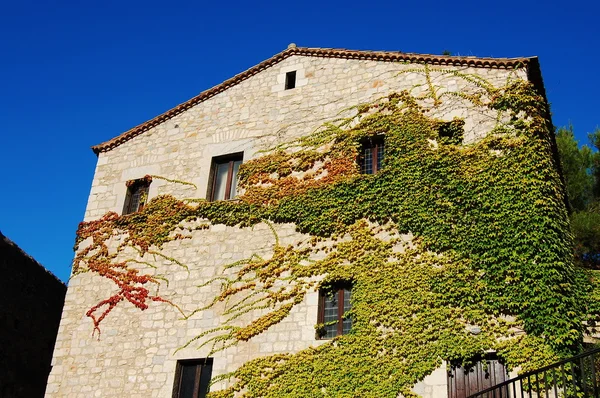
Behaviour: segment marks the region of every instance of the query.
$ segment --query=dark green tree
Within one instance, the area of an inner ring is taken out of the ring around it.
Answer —
[[[587,268],[600,269],[600,136],[600,129],[596,129],[593,133],[589,134],[589,139],[591,146],[585,145],[580,146],[574,136],[573,126],[559,128],[556,133],[556,140],[566,184],[568,198],[572,208],[571,221],[575,242],[575,256],[579,264]]]
[[[593,194],[597,202],[600,198],[600,128],[596,128],[596,130],[592,133],[588,134],[589,140],[593,147],[596,151],[592,158],[592,172],[596,182],[594,187]]]

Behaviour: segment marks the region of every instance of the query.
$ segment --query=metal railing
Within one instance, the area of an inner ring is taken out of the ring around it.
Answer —
[[[581,354],[521,375],[471,395],[467,398],[586,398],[591,397],[600,398],[600,360],[600,348],[598,348]]]

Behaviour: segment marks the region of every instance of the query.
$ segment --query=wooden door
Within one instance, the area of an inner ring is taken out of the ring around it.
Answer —
[[[497,358],[496,354],[490,354],[478,361],[471,368],[465,368],[461,366],[451,365],[448,370],[448,398],[465,398],[470,395],[503,382],[507,379],[507,372],[505,367]]]

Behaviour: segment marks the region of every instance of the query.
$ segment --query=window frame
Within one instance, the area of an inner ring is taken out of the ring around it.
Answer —
[[[207,199],[212,202],[218,200],[228,200],[235,199],[231,197],[231,191],[232,185],[238,183],[233,181],[233,170],[235,162],[239,161],[243,163],[243,152],[235,153],[212,157],[210,174],[208,186]],[[227,163],[229,164],[225,184],[225,194],[223,199],[215,199],[218,166]]]
[[[133,214],[143,210],[144,207],[148,200],[149,188],[151,181],[146,178],[139,178],[141,179],[131,180],[126,182],[127,189],[124,203],[123,207],[122,214],[123,215]],[[132,200],[135,194],[136,196],[138,189],[140,197],[135,209],[133,209],[132,204]]]
[[[360,151],[358,158],[358,163],[360,171],[360,174],[369,175],[377,174],[383,167],[383,161],[385,157],[385,137],[383,134],[372,136],[367,138],[361,142]],[[370,163],[372,172],[368,173],[364,172],[367,164],[365,160],[364,155],[366,149],[371,149],[371,159]],[[379,150],[381,146],[381,162],[378,162],[379,158]],[[381,163],[381,167],[378,167],[378,163]]]
[[[329,340],[344,335],[344,327],[343,320],[352,318],[345,318],[344,315],[352,308],[351,303],[348,308],[345,308],[344,303],[344,299],[345,291],[349,291],[350,300],[352,300],[352,283],[340,283],[328,288],[319,290],[319,295],[317,321],[320,324],[325,325],[325,300],[329,292],[334,291],[333,295],[337,295],[337,314],[336,335],[332,337],[327,337],[324,335],[318,334],[316,339],[323,340]]]
[[[195,359],[190,359],[178,360],[176,367],[172,398],[180,398],[181,394],[182,380],[185,366],[196,366],[196,372],[194,380],[194,385],[193,398],[204,398],[210,391],[210,381],[212,378],[212,371],[214,362],[214,358],[199,358]],[[210,378],[203,389],[202,384],[202,368],[208,368]]]

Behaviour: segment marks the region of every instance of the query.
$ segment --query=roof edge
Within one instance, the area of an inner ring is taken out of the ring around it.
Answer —
[[[96,155],[110,150],[198,104],[253,76],[293,55],[318,57],[381,61],[388,62],[423,63],[435,65],[458,66],[503,69],[518,67],[527,67],[531,61],[536,62],[537,57],[505,58],[482,58],[471,56],[450,56],[383,51],[354,50],[340,49],[296,47],[291,44],[287,49],[215,86],[163,113],[107,141],[91,147]]]
[[[4,241],[4,244],[12,248],[24,257],[28,259],[35,265],[39,266],[39,268],[48,274],[57,281],[64,287],[67,287],[66,283],[59,278],[51,271],[45,267],[40,263],[33,257],[26,252],[18,245],[16,243],[6,236],[0,230],[0,241]]]

